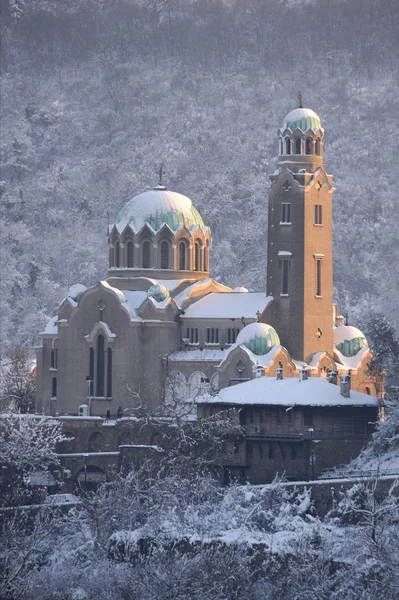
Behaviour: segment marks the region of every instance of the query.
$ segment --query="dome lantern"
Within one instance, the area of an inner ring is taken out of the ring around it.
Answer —
[[[302,103],[302,96],[300,91],[298,95],[299,103],[299,107],[289,112],[285,117],[278,132],[279,138],[279,164],[291,163],[289,168],[294,171],[304,170],[308,172],[323,164],[323,148],[324,130],[319,116],[311,109],[304,107]]]

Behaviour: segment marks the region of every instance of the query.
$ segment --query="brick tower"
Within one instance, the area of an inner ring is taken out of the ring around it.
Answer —
[[[286,116],[279,131],[279,153],[278,172],[270,177],[271,183],[269,200],[267,282],[267,293],[274,298],[271,324],[278,332],[281,342],[295,359],[305,360],[318,351],[326,351],[332,354],[333,346],[333,308],[332,243],[332,177],[324,171],[323,154],[324,131],[319,116],[313,111],[303,107],[299,93],[300,106]]]

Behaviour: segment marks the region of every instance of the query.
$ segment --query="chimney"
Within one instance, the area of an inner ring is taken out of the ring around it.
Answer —
[[[308,369],[304,368],[302,368],[300,372],[301,376],[301,380],[303,381],[308,380]]]
[[[337,375],[338,375],[337,371],[330,370],[329,372],[328,370],[328,375],[329,383],[331,383],[335,385],[337,384]]]
[[[282,380],[283,378],[283,367],[278,367],[276,371],[277,375],[277,380]]]
[[[349,398],[350,396],[351,378],[349,374],[345,374],[340,376],[340,394],[345,398]]]
[[[255,378],[257,378],[261,377],[265,375],[265,370],[264,366],[258,363],[255,365],[253,365],[252,370],[253,373]]]
[[[342,326],[345,324],[345,317],[342,315],[337,315],[335,321],[337,327]]]

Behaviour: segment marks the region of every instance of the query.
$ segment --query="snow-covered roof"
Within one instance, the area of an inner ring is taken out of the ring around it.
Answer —
[[[289,406],[378,406],[378,398],[352,390],[349,398],[342,397],[340,393],[340,386],[329,383],[325,378],[319,377],[310,378],[304,381],[296,378],[287,378],[280,380],[274,377],[267,377],[263,376],[234,386],[222,389],[216,396],[201,396],[200,403],[208,403],[238,405],[266,405]]]
[[[282,123],[281,130],[290,129],[293,131],[298,128],[305,133],[308,129],[312,129],[314,131],[323,130],[320,118],[312,109],[300,107],[293,110],[287,114]]]
[[[346,341],[349,341],[358,338],[365,338],[364,334],[357,328],[353,326],[343,325],[334,328],[333,333],[334,345],[338,345]]]
[[[48,334],[53,335],[57,335],[58,333],[57,320],[58,322],[58,315],[54,315],[47,324],[43,332],[40,333],[40,335],[46,335]]]
[[[122,232],[125,227],[129,224],[136,233],[146,224],[150,225],[154,232],[158,231],[166,223],[173,232],[177,231],[180,227],[185,226],[189,229],[194,225],[203,228],[204,224],[201,216],[194,206],[189,198],[181,194],[170,191],[164,186],[159,185],[134,197],[122,208],[117,217],[116,222],[116,226],[119,232]]]
[[[272,299],[272,296],[266,297],[265,293],[235,292],[226,293],[222,292],[211,292],[187,308],[181,318],[217,318],[234,319],[249,318],[256,319],[258,310],[261,314]]]

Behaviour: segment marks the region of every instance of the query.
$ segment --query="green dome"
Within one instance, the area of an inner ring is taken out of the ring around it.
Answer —
[[[313,131],[322,130],[321,120],[317,114],[313,110],[306,108],[297,108],[290,112],[285,118],[282,123],[281,130],[289,129],[293,131],[298,128],[303,132],[305,132],[309,129],[312,129]]]
[[[239,345],[244,345],[256,355],[261,356],[266,354],[275,346],[280,344],[280,340],[278,335],[274,328],[266,324],[256,322],[258,323],[253,323],[246,326],[242,329],[237,337],[236,343]]]
[[[164,186],[158,185],[154,189],[141,193],[130,200],[121,210],[117,218],[117,228],[121,233],[128,223],[137,233],[146,223],[156,232],[166,223],[174,233],[183,225],[189,229],[194,226],[204,227],[203,219],[188,197],[178,193],[170,191]]]
[[[341,354],[346,357],[351,357],[357,355],[361,348],[368,347],[368,343],[363,333],[357,327],[343,325],[335,328],[333,332],[334,345]]]
[[[157,302],[161,302],[170,296],[169,290],[164,286],[160,284],[154,284],[148,289],[147,296],[150,298],[154,298]]]

